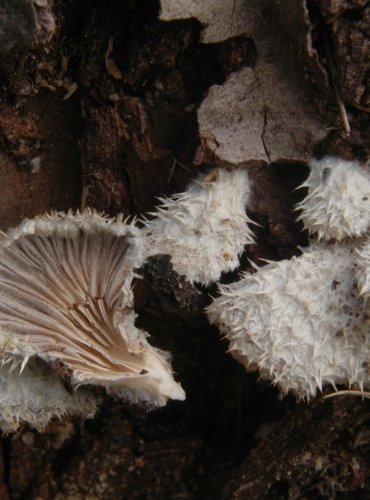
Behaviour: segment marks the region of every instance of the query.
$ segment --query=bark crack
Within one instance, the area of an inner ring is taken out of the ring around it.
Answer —
[[[268,162],[271,163],[271,160],[269,152],[265,142],[265,138],[264,137],[266,132],[267,120],[267,109],[265,97],[262,86],[261,85],[258,77],[255,70],[253,68],[253,73],[255,77],[256,83],[261,96],[263,107],[263,128],[261,136],[262,146],[263,144],[264,151],[268,159]]]

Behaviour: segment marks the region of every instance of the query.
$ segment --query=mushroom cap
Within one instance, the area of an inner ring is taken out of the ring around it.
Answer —
[[[3,357],[11,355],[27,360],[35,357],[47,363],[61,363],[70,374],[70,382],[74,387],[93,385],[104,387],[108,392],[135,402],[144,402],[151,406],[162,406],[169,399],[184,399],[184,390],[174,381],[168,354],[150,346],[145,333],[134,326],[133,296],[131,286],[135,267],[141,266],[144,256],[144,243],[139,229],[122,221],[106,218],[92,211],[75,214],[56,213],[25,221],[0,240],[0,349]]]
[[[175,271],[185,276],[190,283],[196,282],[206,285],[219,280],[222,272],[235,270],[239,264],[239,258],[243,251],[245,245],[253,243],[253,234],[248,225],[250,221],[245,212],[250,192],[250,184],[246,169],[236,169],[230,170],[218,168],[205,175],[201,175],[194,181],[190,183],[186,191],[169,198],[161,198],[162,205],[152,214],[155,218],[149,221],[145,221],[145,235],[148,241],[148,255],[166,254],[171,256],[172,264]]]
[[[221,295],[208,307],[208,316],[211,323],[217,325],[230,343],[229,352],[249,370],[259,369],[262,377],[278,385],[284,394],[291,389],[299,398],[310,398],[326,384],[358,385],[362,389],[370,384],[370,375],[367,368],[370,357],[370,330],[366,318],[364,303],[356,292],[356,252],[352,245],[341,243],[329,246],[323,243],[317,243],[304,251],[301,256],[277,262],[271,262],[253,274],[247,274],[237,283],[220,287]]]
[[[308,195],[295,207],[302,212],[297,220],[302,220],[305,228],[311,233],[317,235],[318,239],[328,240],[333,239],[340,241],[347,237],[358,237],[366,234],[370,226],[370,172],[357,161],[347,161],[334,157],[325,157],[320,160],[312,159],[309,164],[311,171],[307,179],[301,187],[308,187]]]

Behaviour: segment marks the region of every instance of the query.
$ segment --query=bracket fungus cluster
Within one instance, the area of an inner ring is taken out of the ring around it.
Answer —
[[[349,162],[329,157],[319,161],[310,161],[311,173],[303,186],[309,188],[307,196],[297,207],[302,211],[300,217],[306,228],[323,242],[313,242],[309,248],[304,249],[301,256],[278,262],[270,262],[252,274],[245,274],[239,282],[220,288],[220,296],[208,307],[208,316],[211,323],[218,325],[221,331],[229,341],[231,354],[249,370],[260,370],[261,377],[270,380],[280,388],[283,393],[291,390],[300,398],[310,398],[326,384],[342,384],[362,390],[370,385],[370,327],[368,319],[369,281],[369,246],[368,233],[370,226],[370,176],[368,171],[356,162]]]
[[[95,413],[98,400],[93,386],[104,388],[110,395],[155,407],[164,405],[168,399],[185,399],[184,391],[173,377],[169,354],[152,347],[148,342],[146,333],[136,328],[131,286],[135,268],[140,267],[149,255],[170,254],[174,269],[192,283],[208,284],[219,280],[222,272],[236,269],[245,246],[254,242],[245,210],[250,196],[250,182],[246,170],[217,168],[190,183],[186,192],[164,200],[151,221],[145,220],[142,230],[120,219],[109,219],[89,210],[82,213],[54,214],[27,220],[0,238],[0,427],[7,431],[15,430],[23,420],[41,430],[53,416],[79,414],[86,417]],[[259,369],[262,377],[271,380],[285,392],[292,390],[301,398],[310,398],[326,383],[356,385],[362,390],[370,384],[369,304],[370,300],[370,243],[368,232],[370,225],[370,174],[361,164],[325,157],[322,161],[311,161],[311,174],[302,187],[308,187],[308,195],[298,206],[304,226],[321,241],[314,242],[298,257],[268,264],[233,284],[220,287],[220,294],[207,309],[210,322],[217,325],[230,342],[230,352],[249,370]]]
[[[76,413],[88,416],[94,413],[97,400],[88,386],[99,386],[118,397],[155,406],[164,405],[169,398],[182,400],[185,396],[181,386],[174,381],[168,354],[150,346],[146,334],[135,327],[131,285],[135,267],[140,266],[144,257],[144,243],[139,229],[120,220],[107,219],[93,212],[88,211],[81,214],[55,214],[28,220],[2,237],[0,243],[0,341],[1,357],[0,380],[0,425],[7,431],[16,429],[20,421],[26,421],[41,429],[53,416]]]
[[[245,245],[253,243],[253,234],[248,225],[250,221],[246,214],[246,207],[250,193],[250,183],[246,170],[240,169],[229,170],[220,168],[216,168],[209,173],[201,176],[190,184],[185,192],[168,199],[161,199],[162,204],[154,214],[156,218],[146,222],[145,234],[149,244],[148,251],[150,255],[161,254],[167,254],[171,256],[172,264],[175,271],[185,276],[190,283],[196,282],[206,285],[219,280],[222,272],[231,271],[239,266],[239,258],[243,251]]]

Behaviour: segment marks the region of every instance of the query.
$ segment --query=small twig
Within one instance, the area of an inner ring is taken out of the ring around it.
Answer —
[[[334,81],[333,80],[333,85],[336,97],[338,107],[340,115],[344,130],[347,136],[349,136],[351,131],[350,125],[348,117],[344,103],[341,99],[336,85]]]
[[[370,398],[370,392],[361,391],[359,390],[341,390],[343,391],[338,391],[327,395],[322,399],[326,399],[331,398],[337,396],[345,395],[360,396],[363,398]]]
[[[340,96],[336,83],[335,78],[335,71],[334,66],[332,62],[332,57],[330,49],[326,39],[324,41],[326,56],[327,54],[327,64],[329,73],[335,94],[340,116],[344,130],[347,136],[350,136],[351,129],[346,109],[343,101]]]

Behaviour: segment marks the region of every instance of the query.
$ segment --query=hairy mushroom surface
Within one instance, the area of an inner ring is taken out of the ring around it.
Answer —
[[[277,262],[271,262],[253,274],[247,274],[239,282],[220,287],[221,295],[208,307],[208,316],[211,323],[217,325],[230,344],[229,352],[249,370],[259,370],[262,378],[270,380],[280,388],[283,393],[291,390],[300,398],[310,398],[326,384],[331,384],[335,389],[337,384],[356,386],[361,390],[370,385],[370,374],[368,368],[370,360],[370,328],[366,318],[365,305],[357,290],[356,273],[356,252],[352,244],[338,243],[330,246],[324,243],[315,243],[300,256]]]
[[[308,194],[297,206],[297,210],[302,210],[299,218],[310,233],[317,235],[318,239],[329,240],[334,239],[340,241],[347,237],[359,237],[365,235],[370,227],[370,173],[368,169],[356,161],[347,161],[334,157],[325,157],[319,161],[314,159],[309,163],[311,170],[310,174],[301,187],[308,188]]]
[[[161,199],[162,204],[154,214],[155,218],[146,222],[145,234],[147,238],[149,255],[166,254],[171,256],[172,264],[175,271],[184,276],[192,283],[196,282],[206,285],[219,279],[222,272],[235,270],[239,264],[239,258],[243,251],[245,245],[253,243],[253,235],[248,225],[250,221],[246,214],[246,208],[250,193],[250,184],[247,171],[242,169],[229,170],[221,168],[217,168],[190,183],[186,191],[169,199]]]
[[[110,394],[136,402],[144,402],[152,406],[164,405],[168,398],[184,400],[184,390],[174,381],[168,354],[150,346],[146,339],[148,335],[135,327],[131,284],[135,267],[140,266],[143,260],[144,248],[140,232],[136,227],[87,211],[81,214],[55,214],[26,221],[3,237],[0,242],[0,341],[1,357],[5,360],[12,356],[18,359],[19,373],[26,369],[29,363],[27,382],[33,392],[35,380],[31,373],[40,371],[35,368],[36,360],[63,368],[68,373],[72,387],[91,385],[104,387]],[[26,401],[30,399],[23,377],[17,378]],[[8,372],[0,371],[0,377],[13,377],[14,369]],[[7,409],[2,407],[0,411],[5,419]],[[57,415],[61,412],[56,409],[49,416]],[[67,412],[74,413],[71,404]]]
[[[60,418],[66,415],[79,415],[86,418],[93,417],[96,413],[98,401],[87,388],[79,387],[75,391],[67,390],[57,373],[50,365],[35,355],[29,359],[17,355],[3,354],[1,358],[0,373],[0,428],[6,433],[16,431],[21,422],[26,422],[41,432],[52,417]]]

